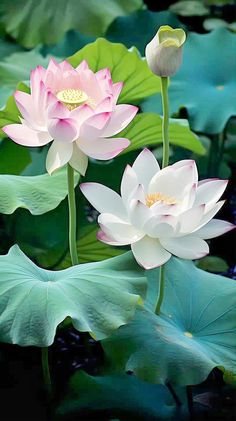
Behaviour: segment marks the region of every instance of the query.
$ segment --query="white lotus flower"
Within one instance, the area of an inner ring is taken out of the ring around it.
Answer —
[[[234,228],[234,224],[216,219],[212,219],[222,206],[225,201],[218,201],[227,186],[227,180],[213,179],[208,179],[198,182],[198,174],[195,162],[191,160],[182,160],[161,170],[154,156],[148,149],[144,149],[137,158],[132,167],[128,165],[124,172],[121,184],[121,196],[107,187],[97,183],[85,183],[80,186],[83,193],[92,205],[101,213],[98,218],[101,229],[98,233],[98,239],[108,244],[118,246],[131,244],[131,248],[138,263],[146,269],[150,269],[162,265],[169,260],[172,254],[181,258],[190,259],[198,259],[209,253],[209,247],[205,240],[216,237]]]

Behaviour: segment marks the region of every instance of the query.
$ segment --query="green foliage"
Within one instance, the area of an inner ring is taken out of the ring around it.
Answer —
[[[208,7],[205,6],[201,0],[182,0],[175,3],[169,7],[169,10],[174,13],[181,16],[201,16],[209,14],[210,11]]]
[[[178,420],[178,411],[167,388],[161,385],[155,385],[149,384],[129,375],[115,375],[99,376],[93,377],[83,372],[79,371],[71,378],[69,386],[69,391],[57,411],[58,415],[62,416],[74,415],[82,412],[85,415],[83,419],[87,419],[86,415],[95,413],[97,418],[99,410],[100,414],[108,412],[110,417],[118,417],[125,421],[150,420],[164,420],[169,419]]]
[[[81,332],[89,332],[98,340],[104,338],[120,326],[126,323],[134,316],[135,308],[141,301],[140,295],[143,296],[145,288],[145,278],[143,272],[134,261],[131,253],[101,262],[75,266],[65,270],[53,272],[39,268],[22,253],[18,246],[14,246],[7,255],[0,256],[0,306],[1,310],[0,329],[0,341],[24,346],[33,346],[45,347],[51,345],[54,339],[57,326],[67,317],[71,317],[73,326]],[[119,270],[119,277],[116,276]]]
[[[93,71],[97,71],[104,68],[108,67],[111,71],[113,82],[124,81],[124,86],[119,97],[119,102],[123,103],[138,102],[144,98],[160,91],[160,79],[151,72],[145,60],[142,59],[136,47],[129,50],[123,45],[121,44],[112,43],[100,37],[96,42],[87,45],[72,56],[68,60],[75,68],[82,60],[86,60]]]
[[[0,174],[6,174],[19,175],[26,167],[31,161],[30,151],[26,148],[15,143],[7,139],[3,139],[0,143]]]
[[[102,242],[97,240],[96,236],[98,229],[98,225],[93,224],[82,227],[79,231],[79,236],[77,244],[77,250],[79,261],[79,263],[84,263],[101,261],[109,258],[117,256],[125,252],[124,248],[123,250],[119,247],[112,247]],[[63,269],[67,268],[71,266],[71,260],[69,252],[68,252],[65,257],[60,263],[58,267],[59,269]]]
[[[119,137],[126,137],[131,140],[131,145],[122,153],[125,153],[148,146],[154,146],[162,143],[162,117],[153,113],[141,113],[136,116],[126,129],[119,133]],[[205,153],[205,149],[197,136],[191,131],[187,120],[175,119],[171,119],[170,122],[169,131],[170,143],[173,145],[179,146],[201,155]]]
[[[227,264],[222,258],[215,256],[206,256],[201,259],[197,261],[197,267],[203,270],[211,272],[227,272],[229,266]]]
[[[60,202],[67,196],[67,183],[66,172],[65,170],[61,170],[50,176],[46,174],[35,176],[18,176],[5,174],[0,176],[0,213],[9,214],[13,213],[19,207],[27,209],[34,215],[39,215],[47,212],[57,207]],[[78,173],[75,178],[75,185],[78,183],[79,179]]]
[[[166,265],[166,280],[165,295],[161,315],[157,317],[153,311],[157,298],[158,270],[149,271],[147,275],[149,284],[146,308],[137,312],[134,320],[126,326],[119,329],[111,338],[104,341],[103,345],[107,354],[117,365],[117,370],[130,370],[141,379],[155,383],[164,383],[168,381],[176,385],[192,385],[200,383],[205,380],[214,367],[220,366],[227,370],[235,372],[236,355],[236,332],[235,328],[236,306],[236,286],[235,281],[197,269],[192,262],[185,261],[173,258]]]
[[[48,66],[49,57],[43,58],[38,49],[27,52],[17,52],[7,56],[4,60],[0,62],[0,82],[1,86],[0,107],[2,107],[6,102],[8,98],[13,92],[16,88],[19,81],[28,81],[30,76],[30,71],[38,65]]]
[[[183,24],[179,21],[175,15],[167,11],[161,12],[153,12],[149,10],[139,10],[127,16],[119,17],[112,22],[108,29],[106,33],[106,38],[113,42],[120,42],[129,47],[136,46],[142,55],[146,54],[145,53],[145,48],[147,44],[153,37],[156,33],[161,25],[169,25],[174,28],[179,27],[183,27]]]
[[[169,89],[171,113],[177,112],[180,107],[185,107],[188,113],[190,126],[192,130],[211,134],[221,133],[230,117],[236,114],[236,61],[232,59],[236,53],[236,36],[223,27],[208,34],[201,35],[194,33],[190,33],[184,48],[184,57],[182,66],[176,75],[172,78]],[[159,96],[148,99],[143,106],[143,111],[161,111],[161,105]],[[224,45],[224,48],[219,52],[218,45]]]
[[[5,108],[2,110],[0,110],[0,135],[2,137],[6,137],[6,135],[1,129],[2,128],[8,124],[19,123],[20,121],[19,117],[20,113],[16,105],[16,103],[13,95],[11,95],[7,100]],[[29,87],[22,82],[19,82],[16,86],[16,90],[18,90],[29,93],[30,91]]]
[[[85,34],[99,36],[104,34],[107,28],[114,18],[129,13],[142,7],[142,0],[129,0],[128,2],[124,0],[104,0],[98,4],[97,0],[79,0],[60,0],[59,4],[57,0],[40,0],[40,3],[36,0],[15,0],[12,3],[7,0],[1,0],[0,10],[2,23],[7,33],[17,40],[20,44],[27,48],[32,48],[40,44],[54,44],[58,42],[69,29],[78,29]]]

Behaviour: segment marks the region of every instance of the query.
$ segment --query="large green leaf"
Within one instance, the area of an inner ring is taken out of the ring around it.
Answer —
[[[31,162],[31,158],[29,149],[15,143],[7,139],[3,139],[0,143],[0,174],[8,174],[19,175],[27,166]]]
[[[162,117],[153,113],[142,113],[137,115],[124,131],[120,132],[118,137],[127,137],[131,142],[131,144],[123,153],[139,149],[150,145],[154,146],[158,144],[162,144]],[[187,120],[175,119],[170,119],[169,134],[171,144],[185,148],[199,154],[204,155],[205,149],[197,136],[191,131]]]
[[[60,405],[57,412],[59,416],[78,415],[83,416],[83,419],[87,419],[86,415],[93,415],[97,416],[103,413],[113,418],[118,417],[124,420],[131,421],[144,420],[148,421],[172,419],[178,421],[179,412],[175,405],[167,387],[160,385],[155,385],[149,384],[138,379],[133,376],[125,375],[91,376],[83,372],[79,371],[71,378],[69,385],[69,390],[63,401]]]
[[[144,55],[145,53],[145,48],[147,44],[154,36],[158,30],[161,25],[169,25],[174,28],[179,27],[183,27],[183,24],[179,21],[175,15],[171,13],[166,11],[160,12],[153,12],[149,10],[139,10],[127,16],[119,17],[112,22],[108,29],[106,33],[106,38],[113,42],[120,42],[124,44],[129,48],[133,46],[137,47],[141,54]]]
[[[98,4],[97,0],[63,0],[40,0],[39,2],[34,0],[15,0],[13,2],[6,0],[1,0],[0,10],[1,14],[1,20],[4,25],[6,32],[16,39],[21,44],[27,48],[32,48],[40,44],[56,44],[69,29],[77,29],[84,33],[98,36],[103,35],[107,27],[116,17],[129,13],[142,7],[142,0],[104,0]]]
[[[120,102],[136,102],[155,93],[160,91],[160,79],[151,72],[145,60],[140,55],[137,49],[133,48],[129,50],[122,44],[117,43],[112,43],[100,37],[96,42],[89,44],[68,59],[69,62],[75,67],[84,59],[87,61],[91,69],[95,71],[108,67],[112,74],[113,83],[114,82],[124,81],[124,86],[121,92],[119,99]]]
[[[19,207],[27,209],[34,215],[39,215],[47,212],[57,207],[62,200],[67,196],[67,182],[66,171],[63,169],[50,176],[46,174],[35,176],[18,176],[5,174],[0,176],[0,213],[7,214],[11,214]],[[75,179],[75,186],[79,180],[79,176],[77,172]]]
[[[30,76],[30,71],[38,65],[48,66],[49,57],[44,57],[40,54],[38,50],[33,50],[29,52],[20,52],[14,53],[9,56],[7,56],[4,60],[0,62],[0,82],[1,86],[0,107],[2,107],[6,102],[8,98],[16,88],[17,84],[21,81],[28,81]]]
[[[184,46],[184,54],[183,63],[178,72],[172,79],[169,87],[170,105],[171,113],[177,112],[180,107],[186,107],[189,117],[190,127],[195,131],[213,134],[222,132],[227,122],[231,116],[236,115],[236,61],[234,58],[236,54],[236,35],[224,28],[220,28],[208,34],[203,34],[190,33]],[[160,112],[162,108],[160,96],[149,98],[143,106],[143,110]],[[224,46],[219,53],[219,44]]]
[[[220,366],[227,370],[235,372],[236,362],[236,286],[235,281],[197,269],[192,262],[185,261],[173,258],[166,265],[166,279],[165,296],[160,317],[153,312],[157,296],[158,270],[148,271],[149,285],[146,309],[138,312],[134,320],[128,325],[122,328],[109,339],[105,340],[103,344],[106,351],[117,363],[119,368],[132,371],[143,380],[159,383],[170,382],[177,385],[193,385],[203,381],[214,367]]]
[[[96,236],[98,229],[98,225],[93,224],[83,227],[79,232],[79,236],[77,244],[77,248],[79,263],[84,263],[100,261],[119,255],[124,253],[125,251],[118,247],[113,247],[101,242],[97,240]],[[64,269],[70,267],[71,263],[71,258],[69,252],[65,257],[58,267],[60,269]]]
[[[131,253],[101,262],[75,266],[62,271],[50,271],[39,268],[23,254],[17,246],[13,246],[8,254],[0,257],[0,341],[25,346],[33,345],[43,347],[51,345],[54,339],[57,326],[67,317],[71,317],[73,326],[80,331],[90,332],[97,340],[102,339],[134,316],[135,308],[141,301],[140,295],[143,295],[145,288],[145,278],[143,272],[137,265]]]

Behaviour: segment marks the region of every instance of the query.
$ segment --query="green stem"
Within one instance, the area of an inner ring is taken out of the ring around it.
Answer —
[[[164,296],[165,280],[165,268],[163,264],[159,269],[159,289],[158,300],[156,306],[155,312],[158,316],[160,313],[161,307],[163,300]]]
[[[68,193],[69,215],[69,246],[72,264],[72,265],[76,265],[79,263],[78,260],[76,241],[76,206],[75,201],[74,180],[74,169],[68,164],[67,168],[68,184]]]
[[[162,127],[163,147],[163,153],[162,168],[168,166],[169,162],[169,135],[168,131],[169,125],[169,111],[168,90],[168,77],[162,77],[161,80],[161,90],[162,98],[163,116]]]
[[[162,133],[163,143],[163,151],[162,168],[168,166],[169,162],[169,112],[168,89],[168,77],[162,77],[161,80],[162,105],[163,109]],[[165,271],[164,265],[160,267],[159,278],[159,292],[155,312],[158,316],[161,311],[161,306],[164,298],[165,278]]]
[[[52,386],[50,373],[48,355],[48,347],[44,347],[42,348],[41,349],[42,363],[43,377],[46,390],[48,394],[49,398],[51,398],[52,394]]]

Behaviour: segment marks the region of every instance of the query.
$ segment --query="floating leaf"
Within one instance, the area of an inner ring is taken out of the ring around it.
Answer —
[[[168,381],[176,385],[191,385],[200,383],[205,380],[214,367],[220,366],[227,370],[235,372],[236,356],[236,285],[235,281],[197,269],[193,263],[173,258],[166,265],[166,279],[165,296],[160,317],[153,312],[157,298],[158,270],[148,271],[149,290],[147,298],[147,309],[137,312],[134,320],[126,326],[119,329],[111,338],[104,341],[103,345],[108,355],[124,370],[132,371],[141,379],[156,383],[164,383]]]
[[[151,145],[162,144],[162,117],[153,113],[141,113],[136,116],[126,129],[119,134],[120,137],[126,137],[131,141],[131,145],[122,153],[128,152]],[[205,153],[205,149],[197,136],[191,131],[187,120],[175,119],[171,119],[170,122],[169,131],[170,143],[173,145],[179,146],[192,151],[201,155]]]
[[[191,129],[198,132],[204,132],[210,134],[214,134],[222,132],[227,122],[231,116],[236,115],[236,60],[234,60],[236,53],[236,36],[223,27],[210,33],[202,35],[194,33],[189,33],[187,41],[184,47],[184,54],[183,63],[179,71],[171,80],[169,89],[171,113],[177,112],[180,107],[185,107],[187,110]],[[156,96],[148,99],[142,108],[145,111],[152,111],[161,112],[161,103],[160,96]],[[219,45],[224,45],[220,52],[218,48]]]
[[[103,412],[113,418],[116,417],[127,420],[161,420],[172,419],[178,421],[177,413],[180,414],[167,388],[161,385],[155,385],[149,384],[138,379],[133,376],[125,375],[91,376],[79,370],[70,380],[68,393],[59,407],[57,413],[61,416],[83,413],[83,419],[87,419],[86,415],[96,414],[96,419],[98,419],[98,410],[101,416]]]
[[[7,139],[3,139],[0,143],[0,174],[8,174],[19,175],[27,166],[31,162],[31,158],[29,149],[19,145]]]
[[[14,3],[5,0],[1,0],[1,19],[7,33],[17,40],[20,44],[27,48],[32,48],[40,44],[56,44],[69,29],[79,29],[81,33],[99,36],[104,34],[106,29],[109,25],[116,17],[129,13],[142,7],[142,0],[104,0],[98,4],[97,0],[64,0],[60,0],[60,5],[57,0],[42,0],[36,3],[31,0],[14,0]]]
[[[169,25],[174,28],[183,27],[183,24],[179,21],[175,15],[167,11],[159,12],[153,12],[149,10],[139,10],[127,16],[117,17],[111,24],[108,29],[106,33],[106,38],[113,42],[119,42],[125,44],[129,48],[133,46],[137,47],[141,54],[144,55],[145,53],[145,48],[147,44],[154,36],[157,32],[159,27],[162,25]]]
[[[96,235],[98,231],[98,226],[93,224],[82,228],[79,232],[79,238],[77,244],[77,254],[78,252],[79,263],[84,263],[101,261],[109,258],[117,256],[124,253],[125,251],[118,247],[113,247],[101,242],[97,240]],[[69,252],[60,264],[59,264],[58,268],[63,269],[67,268],[71,266],[71,258]]]
[[[18,208],[24,208],[29,210],[34,215],[39,215],[47,212],[57,207],[62,200],[67,196],[67,182],[66,171],[63,169],[62,171],[58,171],[51,176],[46,174],[35,176],[18,176],[5,174],[0,176],[0,213],[7,214],[11,214]],[[77,172],[75,179],[75,186],[79,180],[79,176]]]
[[[102,339],[134,316],[136,306],[141,302],[140,295],[143,295],[145,287],[145,278],[142,271],[135,262],[131,253],[101,262],[75,266],[62,271],[50,271],[39,268],[22,253],[18,246],[13,246],[8,254],[0,257],[0,341],[25,346],[35,346],[44,347],[52,345],[57,327],[66,317],[71,317],[73,326],[80,331],[90,332],[97,340]]]
[[[119,97],[119,102],[126,103],[139,101],[144,98],[160,91],[160,79],[151,72],[145,60],[140,55],[137,49],[133,48],[129,50],[122,44],[117,43],[112,43],[103,38],[99,38],[93,43],[89,44],[68,59],[68,60],[75,68],[82,60],[86,60],[93,71],[97,71],[104,68],[108,67],[111,71],[113,82],[124,81],[124,86]]]

